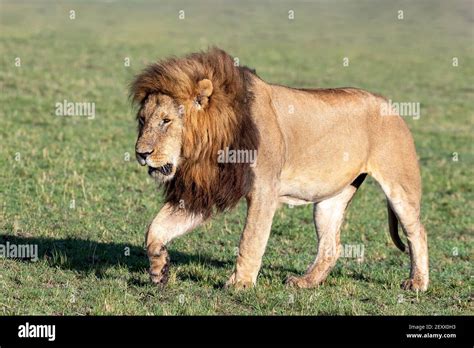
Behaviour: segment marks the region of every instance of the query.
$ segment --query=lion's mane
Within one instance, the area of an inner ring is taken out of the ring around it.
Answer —
[[[159,93],[169,95],[180,105],[184,106],[184,128],[182,136],[182,160],[173,179],[165,184],[165,201],[178,208],[182,207],[191,212],[209,217],[215,209],[222,211],[234,207],[241,197],[245,196],[250,188],[252,179],[248,163],[218,163],[218,150],[254,150],[258,148],[259,135],[250,115],[255,96],[252,91],[252,75],[255,73],[246,67],[236,66],[232,57],[220,49],[213,48],[205,52],[195,53],[182,58],[171,58],[150,65],[136,77],[131,87],[131,95],[135,103],[141,104],[149,94]],[[192,106],[199,94],[197,93],[198,82],[207,78],[213,83],[213,92],[206,107],[200,110]]]

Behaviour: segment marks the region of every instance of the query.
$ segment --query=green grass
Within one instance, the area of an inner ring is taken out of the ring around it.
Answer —
[[[38,243],[41,258],[36,262],[0,258],[0,314],[133,314],[364,315],[474,314],[472,299],[472,200],[474,62],[473,57],[473,1],[304,1],[233,2],[229,1],[109,2],[10,2],[0,1],[0,86],[0,243]],[[302,274],[315,255],[316,243],[310,206],[293,208],[283,206],[276,215],[257,287],[244,292],[221,288],[233,269],[236,249],[245,219],[245,204],[170,244],[172,265],[169,286],[161,291],[148,283],[146,256],[143,249],[144,230],[161,206],[162,198],[144,169],[133,159],[136,125],[127,96],[127,86],[134,74],[154,59],[206,49],[209,45],[218,45],[258,72],[267,81],[301,87],[356,86],[380,93],[395,101],[421,101],[421,119],[406,119],[414,135],[421,164],[424,189],[422,217],[429,235],[431,286],[426,293],[403,292],[398,286],[409,273],[409,258],[396,250],[389,239],[384,196],[373,180],[366,181],[350,207],[342,233],[343,244],[364,244],[364,262],[342,257],[324,285],[315,290],[288,289],[283,282],[289,274]],[[96,119],[54,116],[54,104],[63,100],[96,102]],[[178,10],[185,10],[185,20],[178,20]],[[295,10],[295,20],[288,20],[288,10]],[[459,67],[452,67],[452,57],[459,57]],[[70,9],[76,10],[76,20],[69,20]],[[341,65],[344,57],[351,59],[348,68]],[[404,10],[404,20],[397,20],[398,10]],[[131,59],[131,67],[124,67],[125,56]],[[14,66],[16,56],[21,58],[21,67]]]

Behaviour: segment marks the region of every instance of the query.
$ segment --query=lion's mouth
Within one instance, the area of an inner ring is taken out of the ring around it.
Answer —
[[[158,172],[165,176],[169,176],[172,172],[173,170],[173,164],[171,163],[166,163],[165,165],[158,167],[153,167],[149,166],[148,168],[148,172],[150,176],[153,176],[155,172]]]

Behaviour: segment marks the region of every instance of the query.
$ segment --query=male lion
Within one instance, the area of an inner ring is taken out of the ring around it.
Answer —
[[[171,240],[192,230],[217,211],[224,211],[235,206],[242,196],[246,198],[248,208],[246,224],[241,237],[235,270],[227,282],[227,286],[244,287],[255,285],[276,209],[280,202],[296,205],[314,203],[314,223],[319,241],[316,259],[303,277],[290,277],[287,282],[291,285],[302,288],[315,287],[323,282],[334,265],[341,251],[340,230],[345,210],[366,175],[370,175],[380,184],[388,200],[389,229],[394,242],[403,252],[405,248],[398,235],[398,220],[407,236],[411,261],[410,278],[401,284],[404,289],[426,290],[428,285],[428,255],[426,234],[420,219],[421,183],[414,143],[408,128],[399,115],[382,115],[381,108],[386,102],[384,98],[356,88],[318,89],[297,89],[266,83],[248,68],[235,66],[233,58],[223,51],[215,48],[206,52],[165,60],[149,66],[133,81],[131,88],[132,99],[138,104],[139,133],[136,148],[136,157],[141,165],[147,165],[149,174],[164,186],[166,203],[152,222],[146,234],[146,243],[152,282],[164,285],[168,280],[169,258],[166,246]],[[256,163],[241,163],[218,161],[218,154],[224,150],[256,150]]]

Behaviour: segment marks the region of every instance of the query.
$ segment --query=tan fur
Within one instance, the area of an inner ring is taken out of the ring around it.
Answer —
[[[294,204],[314,204],[314,217],[319,243],[316,259],[303,277],[289,277],[288,284],[300,287],[315,287],[323,282],[336,262],[341,250],[339,234],[345,210],[367,173],[378,181],[387,196],[390,211],[391,233],[396,244],[401,248],[395,224],[398,218],[407,237],[412,264],[410,277],[402,286],[406,289],[426,290],[428,285],[428,257],[426,235],[420,219],[421,182],[413,139],[404,121],[397,115],[382,116],[380,111],[385,100],[377,95],[353,88],[303,90],[268,84],[248,69],[234,66],[232,57],[218,49],[160,62],[147,68],[135,81],[132,87],[132,96],[140,106],[139,117],[144,118],[137,143],[137,152],[141,152],[140,161],[154,167],[168,162],[174,164],[171,175],[157,175],[158,180],[165,182],[166,204],[146,233],[153,282],[162,283],[167,276],[168,261],[165,245],[174,238],[191,230],[209,217],[214,210],[221,211],[232,207],[244,196],[248,203],[247,221],[241,238],[236,268],[226,285],[246,288],[255,284],[271,228],[272,220],[279,202]],[[257,150],[256,165],[217,162],[217,151],[227,148]],[[163,117],[170,117],[172,121],[162,126]],[[184,114],[179,114],[179,105],[184,106]]]

